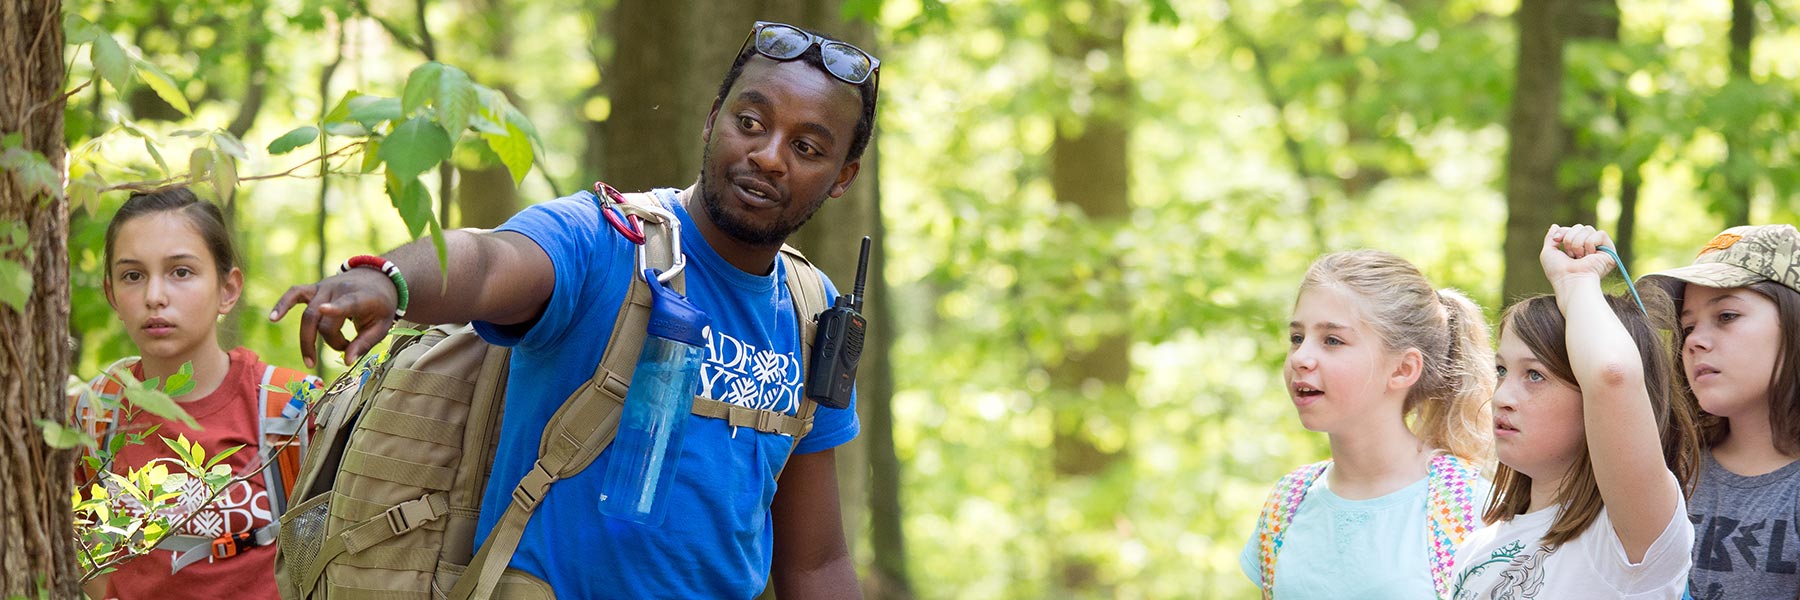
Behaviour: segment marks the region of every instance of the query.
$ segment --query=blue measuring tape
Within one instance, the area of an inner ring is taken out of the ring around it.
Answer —
[[[1647,315],[1648,312],[1643,303],[1632,278],[1629,274],[1626,268],[1625,263],[1619,253],[1613,248],[1609,246],[1599,246],[1596,248],[1613,258],[1620,274],[1624,279],[1628,288],[1632,295],[1634,300],[1642,311]]]

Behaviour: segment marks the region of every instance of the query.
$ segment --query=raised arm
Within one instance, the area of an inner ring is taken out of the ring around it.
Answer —
[[[1553,226],[1547,235],[1539,257],[1566,322],[1565,340],[1573,372],[1582,392],[1585,432],[1595,477],[1615,531],[1632,563],[1640,562],[1655,539],[1667,528],[1680,501],[1680,485],[1665,463],[1658,430],[1637,345],[1608,303],[1601,286],[1601,278],[1616,267],[1611,257],[1596,250],[1601,245],[1613,245],[1606,233],[1580,225],[1568,228]]]
[[[445,232],[448,262],[448,275],[440,271],[432,241],[424,238],[402,246],[384,255],[399,268],[410,289],[406,319],[422,323],[454,323],[478,320],[502,324],[523,323],[537,317],[544,308],[554,287],[554,271],[548,255],[535,242],[516,232],[489,233],[459,230]],[[392,326],[399,293],[390,278],[375,269],[358,268],[313,283],[291,287],[275,305],[269,319],[280,320],[295,304],[306,304],[301,320],[300,347],[308,368],[316,364],[315,341],[320,336],[333,348],[344,352],[346,364],[352,363],[381,340]],[[355,339],[347,339],[341,330],[346,321],[354,323]]]

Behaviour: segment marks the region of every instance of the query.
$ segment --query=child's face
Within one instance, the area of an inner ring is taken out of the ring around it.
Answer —
[[[1775,302],[1747,288],[1720,289],[1691,284],[1685,286],[1680,325],[1686,336],[1682,351],[1684,373],[1702,409],[1711,414],[1727,418],[1767,415],[1769,390],[1780,346],[1781,327]]]
[[[115,240],[114,255],[108,274],[108,299],[143,356],[187,360],[205,344],[213,344],[217,317],[230,311],[237,301],[242,281],[235,271],[222,275],[197,229],[185,217],[171,211],[140,216],[122,225]]]
[[[1496,445],[1499,461],[1534,479],[1561,477],[1579,456],[1585,442],[1581,392],[1573,384],[1562,381],[1551,374],[1518,336],[1507,327],[1502,333],[1496,363],[1498,379],[1493,403]]]
[[[1308,430],[1328,433],[1349,431],[1377,416],[1386,416],[1383,400],[1390,390],[1390,374],[1399,366],[1400,358],[1386,349],[1382,339],[1364,322],[1356,296],[1336,286],[1324,286],[1304,289],[1296,304],[1289,330],[1290,349],[1283,373],[1289,395],[1299,414],[1302,423]]]

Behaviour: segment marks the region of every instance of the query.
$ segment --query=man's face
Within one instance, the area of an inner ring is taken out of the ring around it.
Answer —
[[[777,246],[807,221],[828,197],[840,197],[858,172],[858,161],[845,162],[862,108],[858,89],[798,60],[779,62],[757,55],[748,60],[728,96],[715,107],[705,131],[705,149],[700,185],[707,220],[725,234],[751,246]]]

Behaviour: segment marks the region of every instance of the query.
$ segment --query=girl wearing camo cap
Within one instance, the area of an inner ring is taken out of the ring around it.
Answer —
[[[1703,247],[1692,265],[1644,276],[1641,283],[1662,286],[1676,302],[1680,320],[1675,343],[1677,365],[1688,383],[1680,391],[1702,411],[1699,422],[1704,446],[1700,478],[1688,507],[1696,531],[1689,591],[1698,600],[1729,598],[1794,598],[1800,594],[1800,354],[1800,233],[1791,225],[1737,226],[1721,233]]]

